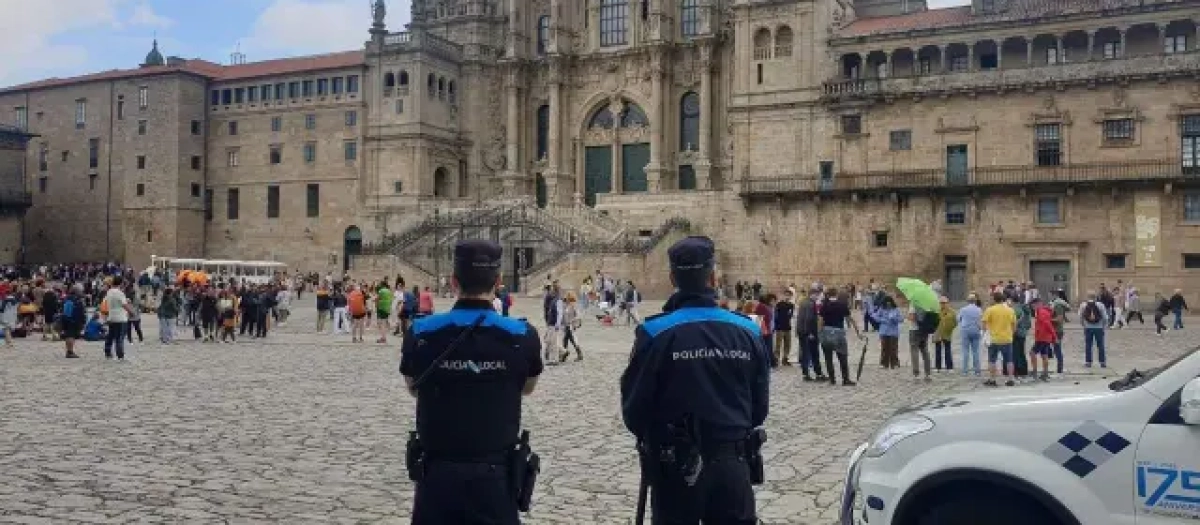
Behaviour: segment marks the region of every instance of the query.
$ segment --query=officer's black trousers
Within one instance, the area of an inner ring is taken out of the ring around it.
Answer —
[[[426,464],[424,478],[417,484],[412,521],[412,525],[520,525],[515,494],[510,490],[507,470],[504,466],[476,463],[453,463],[432,461]]]
[[[694,487],[687,487],[679,475],[672,473],[651,487],[652,525],[757,525],[755,500],[747,464],[741,457],[730,455],[706,460],[701,474]]]

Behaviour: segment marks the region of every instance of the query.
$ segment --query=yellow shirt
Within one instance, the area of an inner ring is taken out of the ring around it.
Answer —
[[[988,330],[992,344],[1012,344],[1016,321],[1016,315],[1012,308],[1004,304],[996,304],[987,308],[983,313],[981,320]]]

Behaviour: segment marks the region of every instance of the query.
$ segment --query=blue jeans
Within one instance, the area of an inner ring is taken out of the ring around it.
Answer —
[[[1054,357],[1055,355],[1057,374],[1064,374],[1064,366],[1062,344],[1064,333],[1057,333],[1058,341],[1053,345]]]
[[[948,339],[944,340],[935,340],[935,368],[942,371],[944,362],[945,370],[953,370],[953,363],[951,341]]]
[[[106,358],[111,358],[114,350],[118,359],[124,359],[125,354],[124,350],[126,323],[122,322],[108,322],[108,332],[105,339],[104,350]]]
[[[764,335],[761,335],[761,339],[765,348],[767,351],[768,355],[772,356],[772,366],[778,366],[778,362],[776,361],[774,352],[773,347],[773,342],[774,338],[772,334],[768,334]]]
[[[1176,309],[1173,311],[1174,317],[1174,321],[1173,330],[1179,330],[1183,329],[1182,316],[1182,309]]]
[[[980,355],[981,333],[972,333],[964,332],[962,335],[962,358],[961,363],[963,375],[967,375],[969,370],[973,370],[976,375],[980,375]]]
[[[1084,328],[1085,344],[1085,363],[1091,365],[1093,361],[1093,345],[1094,343],[1098,351],[1098,355],[1099,361],[1102,366],[1106,364],[1105,333],[1104,328]]]
[[[159,317],[160,341],[163,343],[171,343],[174,339],[174,331],[173,331],[175,319],[160,318]]]

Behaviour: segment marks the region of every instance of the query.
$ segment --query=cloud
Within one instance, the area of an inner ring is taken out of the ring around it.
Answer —
[[[261,12],[252,27],[251,34],[242,41],[242,47],[253,61],[283,54],[320,53],[360,48],[369,36],[367,32],[371,23],[369,3],[362,0],[275,0]],[[268,56],[254,56],[259,54]]]
[[[174,25],[176,21],[161,15],[157,14],[149,4],[143,1],[134,7],[128,21],[134,26],[139,26],[157,28],[168,28]]]
[[[85,46],[53,43],[53,37],[87,29],[100,28],[115,28],[119,26],[118,8],[125,0],[60,0],[37,2],[35,8],[28,0],[0,0],[0,34],[4,35],[4,45],[0,45],[0,85],[9,85],[39,78],[56,71],[77,69],[88,61],[89,53]]]

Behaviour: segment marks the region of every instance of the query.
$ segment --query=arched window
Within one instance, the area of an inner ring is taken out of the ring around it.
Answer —
[[[683,36],[689,37],[698,35],[700,30],[700,0],[681,0],[680,7],[681,32]]]
[[[444,99],[445,95],[445,81],[444,76],[443,78],[439,78],[437,83],[438,95],[440,99]]]
[[[629,4],[627,0],[600,0],[600,40],[601,46],[624,45],[627,40],[627,28],[628,8]]]
[[[607,104],[598,109],[593,115],[588,124],[589,129],[611,129],[614,123],[614,119],[611,111]]]
[[[404,87],[408,87],[409,83],[409,76],[406,70],[401,70],[399,74],[398,82],[399,86]]]
[[[438,167],[435,171],[434,176],[434,197],[450,197],[450,180],[446,169],[442,167]]]
[[[625,128],[640,127],[648,126],[649,122],[643,110],[638,105],[631,103],[627,103],[624,111],[621,116],[621,127]]]
[[[537,23],[537,55],[545,55],[548,49],[548,45],[550,34],[550,16],[544,15],[539,17]]]
[[[771,37],[770,30],[766,28],[759,28],[755,33],[753,38],[754,60],[767,60],[771,58]]]
[[[775,58],[792,57],[793,41],[793,33],[789,26],[784,25],[779,27],[776,31],[775,36],[775,45],[774,54]]]
[[[395,86],[395,78],[394,73],[388,72],[384,74],[383,84],[385,88],[391,88]]]
[[[436,98],[437,83],[436,76],[432,73],[428,75],[427,82],[427,86],[428,96],[431,98]]]
[[[682,98],[680,104],[680,151],[699,151],[699,146],[700,114],[701,115],[700,98],[695,92],[688,92]]]
[[[536,160],[547,158],[548,154],[548,141],[550,117],[550,107],[547,105],[543,105],[538,108],[536,118]]]
[[[456,102],[456,92],[455,81],[451,80],[448,83],[448,90],[449,100],[452,104]]]

